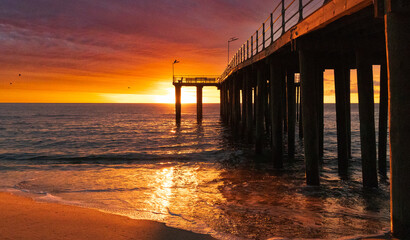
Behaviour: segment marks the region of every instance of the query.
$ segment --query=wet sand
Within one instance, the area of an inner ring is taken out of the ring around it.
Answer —
[[[125,239],[193,239],[197,240],[204,239],[214,239],[208,235],[198,234],[183,230],[167,227],[165,224],[146,220],[134,220],[126,217],[105,213],[96,210],[53,203],[48,203],[36,202],[31,199],[6,193],[0,193],[0,239],[68,239],[116,239],[118,240]]]

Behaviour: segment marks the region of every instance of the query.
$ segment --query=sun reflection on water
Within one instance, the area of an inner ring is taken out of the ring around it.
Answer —
[[[150,198],[146,199],[146,204],[150,206],[150,210],[162,214],[158,216],[158,220],[163,220],[167,216],[171,198],[173,194],[172,191],[172,187],[174,184],[174,170],[174,167],[165,168],[157,170],[153,177],[153,181],[149,183],[149,188],[154,189]]]

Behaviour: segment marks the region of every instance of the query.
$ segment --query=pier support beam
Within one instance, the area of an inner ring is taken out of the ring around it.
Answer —
[[[299,133],[299,139],[303,139],[303,124],[302,107],[302,102],[303,102],[302,98],[301,85],[299,81],[298,91],[299,99],[299,113],[298,111],[299,117],[298,121]]]
[[[323,162],[323,158],[324,132],[324,80],[323,73],[324,75],[324,70],[322,67],[318,66],[317,67],[316,71],[317,77],[316,76],[317,82],[317,95],[318,113],[317,111],[318,122],[319,150],[320,162],[322,163]]]
[[[387,159],[386,158],[387,139],[388,113],[388,89],[387,68],[385,64],[380,65],[380,91],[379,116],[379,120],[378,153],[378,170],[380,174],[384,177],[387,175],[386,164]]]
[[[271,136],[271,120],[270,105],[270,101],[269,101],[271,93],[270,92],[270,88],[271,86],[270,81],[268,85],[268,80],[270,76],[270,65],[268,61],[264,66],[265,66],[264,76],[265,82],[264,81],[265,86],[265,90],[264,94],[265,100],[264,105],[265,117],[264,115],[265,121],[265,133],[268,138],[272,137]]]
[[[181,120],[181,86],[177,86],[176,84],[175,89],[175,105],[176,119],[176,123],[179,124],[180,124]]]
[[[358,95],[359,101],[360,136],[361,142],[362,171],[363,177],[363,183],[364,187],[378,187],[377,173],[376,150],[375,129],[374,114],[374,98],[373,83],[372,66],[369,60],[369,58],[363,50],[358,50],[356,54],[357,74]]]
[[[221,84],[219,90],[220,88],[220,115],[222,120],[224,120],[224,100],[225,102],[224,97],[224,93],[223,84]]]
[[[228,84],[229,86],[229,125],[232,127],[234,125],[235,119],[234,96],[234,81],[233,77],[230,77]]]
[[[409,96],[410,88],[410,80],[409,76],[410,68],[410,62],[408,58],[410,55],[410,5],[408,0],[389,0],[390,7],[387,11],[392,10],[385,15],[385,19],[387,50],[387,61],[389,80],[390,136],[390,149],[391,195],[391,208],[392,230],[394,236],[401,239],[404,239],[410,236],[410,193],[409,189],[410,183],[410,159],[409,155],[410,137],[410,100]]]
[[[246,132],[247,138],[249,143],[252,143],[253,139],[253,125],[254,127],[253,120],[253,107],[252,90],[252,86],[251,79],[253,75],[252,74],[251,69],[247,69],[245,73],[245,87],[246,101],[245,106],[246,104],[246,112],[245,114],[247,115],[246,120]]]
[[[336,112],[337,134],[337,141],[338,163],[338,169],[339,175],[346,176],[348,172],[349,149],[348,140],[348,117],[347,100],[346,96],[348,91],[346,81],[349,81],[350,77],[350,70],[342,61],[339,62],[334,70],[334,74],[336,105]]]
[[[199,123],[203,122],[202,121],[203,116],[202,111],[203,113],[202,108],[202,102],[203,96],[202,98],[203,93],[202,95],[203,86],[198,86],[196,87],[197,93],[197,122]]]
[[[264,136],[264,122],[265,108],[264,110],[265,103],[265,99],[266,81],[264,71],[265,73],[265,66],[261,64],[257,68],[257,75],[256,98],[255,106],[256,114],[255,118],[256,124],[256,132],[255,147],[255,151],[257,154],[262,153]]]
[[[308,185],[320,185],[319,172],[319,161],[320,157],[319,150],[319,134],[318,127],[319,129],[318,114],[319,109],[317,102],[317,91],[318,85],[317,74],[317,68],[318,68],[315,54],[309,51],[303,44],[301,41],[302,45],[299,51],[300,70],[302,102],[301,106],[302,110],[303,124],[304,146],[306,170],[306,180]]]
[[[346,98],[345,96],[346,108],[347,126],[348,140],[347,138],[348,146],[348,155],[349,159],[352,158],[351,145],[351,95],[350,97],[351,93],[350,87],[351,89],[351,83],[350,70],[349,70],[345,84],[347,85],[345,86],[346,92]]]
[[[286,133],[287,133],[288,129],[288,116],[287,107],[288,103],[287,94],[286,73],[285,69],[284,71],[283,69],[283,83],[281,84],[282,88],[282,107],[281,107],[283,123],[283,132]]]
[[[283,66],[280,65],[280,62],[271,59],[269,64],[270,66],[270,112],[271,122],[272,156],[273,164],[275,168],[282,168],[283,166],[282,146],[283,114],[282,108],[283,106],[283,87],[285,79],[285,74],[283,70]]]
[[[234,128],[237,130],[239,130],[241,118],[241,113],[240,96],[241,80],[242,80],[239,73],[237,73],[234,78],[234,101],[234,113],[235,115],[234,120],[235,118],[234,124]]]
[[[229,123],[229,88],[228,81],[224,81],[223,83],[224,101],[223,105],[224,107],[224,123],[227,124]]]
[[[294,158],[295,148],[295,127],[296,105],[295,89],[294,78],[294,71],[288,70],[287,73],[287,93],[288,103],[287,107],[288,107],[287,111],[288,117],[288,156],[289,160]]]
[[[242,100],[241,109],[242,107],[241,116],[241,129],[242,135],[244,135],[245,136],[247,132],[246,129],[246,123],[247,119],[246,108],[247,97],[246,90],[246,72],[244,71],[242,71],[240,77],[241,77],[242,89],[241,94]]]
[[[228,111],[228,107],[229,109],[228,104],[229,101],[228,96],[229,96],[228,93],[228,86],[226,81],[224,82],[223,83],[224,100],[223,107],[224,105],[224,123],[227,124],[228,124],[229,118],[228,113],[229,115]]]

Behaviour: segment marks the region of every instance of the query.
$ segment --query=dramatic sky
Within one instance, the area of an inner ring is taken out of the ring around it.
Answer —
[[[231,43],[233,51],[254,32],[274,8],[274,0],[106,0],[0,0],[0,102],[173,102],[174,90],[171,81],[173,60],[177,58],[181,62],[175,65],[175,73],[184,75],[193,74],[219,75],[225,69],[227,58],[227,39],[233,36],[240,37],[239,41]],[[219,94],[215,88],[204,88],[204,102],[219,102]],[[195,88],[183,88],[183,101],[187,102],[194,101]],[[329,81],[328,95],[333,93]]]

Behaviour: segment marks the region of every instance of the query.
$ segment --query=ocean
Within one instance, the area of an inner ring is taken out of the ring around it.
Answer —
[[[348,178],[338,177],[335,109],[333,104],[325,104],[324,162],[321,168],[321,185],[317,187],[306,186],[303,157],[303,144],[296,133],[296,159],[286,159],[283,170],[274,170],[266,151],[264,156],[255,156],[252,145],[248,144],[239,136],[234,136],[231,130],[220,121],[219,104],[204,104],[204,117],[202,125],[196,124],[196,104],[186,104],[182,105],[182,121],[180,127],[175,124],[174,105],[169,104],[0,104],[0,190],[31,197],[38,201],[54,202],[85,207],[138,219],[147,219],[162,222],[169,226],[212,235],[220,239],[319,238],[325,239],[352,238],[383,233],[389,230],[389,180],[380,178],[379,189],[366,189],[362,188],[358,111],[357,104],[352,104],[352,157]],[[375,105],[376,127],[378,109]]]

